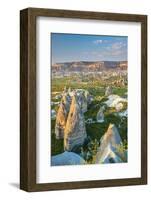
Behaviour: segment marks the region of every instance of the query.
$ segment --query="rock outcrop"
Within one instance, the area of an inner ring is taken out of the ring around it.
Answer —
[[[103,110],[104,112],[104,107],[100,107],[100,108],[97,114],[96,118],[97,122],[101,123],[104,122],[104,115]]]
[[[108,96],[112,94],[113,93],[112,88],[112,86],[108,86],[106,89],[105,94],[105,96]]]
[[[85,113],[87,110],[87,101],[86,97],[85,97],[83,92],[81,92],[78,97],[78,103],[80,107],[82,112]]]
[[[125,103],[123,102],[127,103],[127,99],[125,98],[123,98],[117,95],[113,94],[108,96],[108,100],[104,102],[108,107],[115,107],[120,103]]]
[[[84,116],[78,103],[77,97],[75,92],[72,98],[72,100],[69,113],[68,116],[65,129],[64,132],[64,149],[68,151],[71,151],[74,146],[83,144],[84,141],[86,137],[86,133],[85,124]]]
[[[116,104],[115,108],[117,112],[121,111],[123,108],[123,103],[120,102]]]
[[[57,114],[56,119],[55,131],[56,139],[60,139],[64,138],[64,132],[65,128],[68,115],[70,107],[70,100],[71,102],[70,96],[66,93],[65,93],[62,98]]]
[[[57,114],[56,119],[55,131],[56,139],[62,139],[64,136],[64,131],[66,124],[67,114],[65,106],[61,101]]]
[[[127,109],[123,111],[118,113],[119,116],[122,117],[127,117],[128,115],[128,110]]]
[[[102,137],[100,141],[100,148],[99,146],[98,151],[96,157],[96,163],[100,163],[98,164],[105,163],[119,163],[123,162],[122,157],[122,156],[126,153],[121,150],[121,152],[119,152],[119,148],[121,144],[122,146],[122,141],[119,133],[115,125],[114,124],[110,124],[107,131]]]
[[[71,98],[69,94],[68,93],[64,93],[64,94],[61,101],[64,105],[67,113],[69,113],[71,101]]]
[[[51,119],[55,119],[56,117],[56,111],[52,109],[51,110]]]
[[[51,165],[54,166],[70,165],[78,165],[85,164],[85,160],[82,157],[75,153],[71,152],[70,152],[64,151],[66,152],[51,157]]]

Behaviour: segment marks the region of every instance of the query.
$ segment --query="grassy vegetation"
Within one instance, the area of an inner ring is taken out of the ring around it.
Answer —
[[[55,120],[51,120],[51,154],[52,156],[55,155],[62,153],[64,150],[63,143],[63,139],[56,140],[58,139],[55,138]]]
[[[109,84],[109,80],[107,80],[107,83],[103,81],[91,79],[86,79],[87,77],[83,80],[79,77],[66,77],[62,78],[57,78],[53,79],[52,84],[52,89],[51,87],[52,92],[62,92],[65,86],[68,88],[75,89],[79,88],[88,90],[90,94],[94,96],[94,101],[89,105],[88,110],[84,115],[85,115],[85,119],[92,118],[95,122],[96,120],[96,116],[100,108],[100,106],[108,99],[104,96],[105,92],[105,87],[108,82]],[[127,142],[127,118],[125,117],[120,117],[117,115],[115,115],[116,111],[115,108],[106,108],[104,114],[105,121],[102,123],[98,123],[86,124],[86,130],[87,134],[91,141],[91,143],[95,141],[99,143],[100,139],[106,131],[110,123],[111,123],[115,124],[119,131],[122,140]],[[55,120],[51,120],[51,149],[52,155],[55,155],[63,152],[64,151],[63,144],[63,139],[61,140],[56,140],[55,137]],[[118,95],[120,96],[124,96],[127,91],[127,87],[113,87],[113,93]],[[51,108],[55,110],[57,113],[58,105],[53,105]],[[54,95],[52,95],[52,100],[53,102],[60,101],[60,99],[56,100]],[[127,104],[125,102],[123,109],[124,111],[127,107]],[[93,162],[94,156],[96,155],[93,155],[93,159],[89,162]]]

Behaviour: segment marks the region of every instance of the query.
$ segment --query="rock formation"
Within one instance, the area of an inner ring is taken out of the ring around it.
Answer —
[[[66,108],[65,110],[65,105],[61,102],[57,113],[56,120],[55,131],[56,139],[62,139],[64,136],[64,131],[66,123],[67,115]]]
[[[55,119],[56,118],[56,114],[55,110],[51,109],[51,119]]]
[[[116,104],[115,108],[117,112],[121,111],[123,108],[123,103],[120,102]]]
[[[68,113],[70,109],[71,99],[71,98],[68,93],[64,93],[63,98],[62,96],[62,100],[61,100],[65,107],[67,113]]]
[[[118,131],[115,125],[114,124],[110,124],[107,131],[102,137],[100,141],[100,148],[99,146],[98,151],[96,157],[96,163],[118,163],[123,162],[122,158],[121,158],[123,153],[123,156],[125,152],[118,152],[118,148],[121,144],[122,146],[122,141]]]
[[[118,113],[119,116],[122,117],[127,117],[128,115],[128,110],[127,109],[123,111]]]
[[[75,93],[72,98],[72,100],[69,113],[68,116],[64,133],[64,149],[68,151],[70,151],[72,150],[74,146],[78,145],[83,144],[84,140],[85,140],[86,136],[85,122],[83,114],[81,111],[80,107],[78,103],[76,93]]]
[[[111,95],[113,91],[112,92],[112,88],[113,87],[109,86],[106,88],[105,95],[106,96],[107,96]]]
[[[84,159],[82,157],[75,153],[71,152],[64,151],[66,152],[51,157],[51,165],[54,166],[70,165],[79,165],[84,164],[86,163]]]
[[[98,112],[96,117],[97,121],[97,122],[101,123],[104,122],[104,115],[103,110],[104,112],[104,107],[101,107]]]
[[[66,93],[65,93],[62,98],[57,114],[56,119],[55,131],[56,139],[59,139],[64,138],[64,132],[66,124],[67,117],[69,112],[70,106],[70,96]]]
[[[116,107],[117,104],[125,102],[126,103],[127,103],[127,99],[125,98],[123,98],[117,95],[113,94],[108,96],[108,100],[104,102],[108,107]]]
[[[87,110],[87,101],[86,97],[85,97],[83,92],[81,92],[78,97],[78,102],[82,112],[85,113]]]

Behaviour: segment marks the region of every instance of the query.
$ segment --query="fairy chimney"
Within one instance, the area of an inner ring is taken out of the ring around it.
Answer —
[[[102,137],[100,141],[100,148],[99,146],[98,151],[96,157],[96,163],[109,163],[110,161],[111,160],[118,163],[118,162],[122,162],[122,160],[118,153],[117,155],[117,150],[120,144],[121,146],[122,142],[119,132],[114,124],[110,124],[107,131]]]
[[[70,96],[69,98],[68,94],[64,94],[61,101],[57,114],[56,119],[55,131],[56,139],[60,139],[64,138],[64,132],[66,124],[67,117],[69,112],[70,106]]]
[[[68,116],[64,133],[64,149],[68,151],[70,151],[72,150],[74,146],[83,144],[84,141],[87,135],[86,134],[85,122],[83,114],[78,103],[76,93],[75,93],[72,98],[72,100],[69,113]]]

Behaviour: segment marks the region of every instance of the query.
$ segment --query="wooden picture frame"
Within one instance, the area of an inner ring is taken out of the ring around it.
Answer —
[[[32,8],[28,8],[20,11],[20,17],[20,189],[31,192],[36,191],[59,190],[71,189],[92,188],[97,188],[101,187],[135,185],[140,185],[147,184],[147,16],[145,15],[125,14],[113,13],[93,12],[83,11],[61,10],[50,9]],[[86,181],[70,182],[48,183],[36,183],[36,18],[40,16],[49,17],[55,17],[75,19],[81,19],[113,21],[130,22],[141,22],[141,177],[139,178],[114,179],[110,180],[94,180]]]

